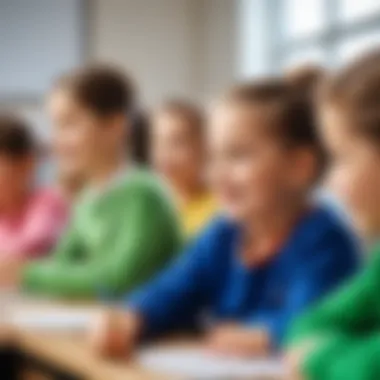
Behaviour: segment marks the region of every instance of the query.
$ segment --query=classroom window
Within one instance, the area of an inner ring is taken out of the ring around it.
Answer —
[[[282,5],[283,11],[283,22],[282,28],[285,39],[289,39],[303,37],[322,31],[325,26],[325,20],[323,16],[323,5],[321,1],[317,0],[284,0]]]
[[[264,32],[267,36],[266,65],[263,65],[265,71],[274,73],[295,65],[305,63],[318,63],[331,67],[338,66],[367,49],[376,46],[380,46],[380,0],[249,0],[255,3],[260,3],[265,8],[264,12],[266,23]],[[251,18],[256,25],[254,12],[251,6]],[[254,56],[250,61],[254,62]]]

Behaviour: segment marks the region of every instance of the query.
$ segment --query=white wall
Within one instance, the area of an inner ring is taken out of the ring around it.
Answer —
[[[90,0],[87,18],[88,35],[84,36],[89,45],[85,48],[89,59],[114,62],[128,70],[135,76],[142,93],[143,102],[151,106],[169,96],[184,96],[202,102],[207,101],[231,83],[238,73],[237,50],[238,45],[237,26],[238,21],[237,12],[238,0]],[[43,110],[43,97],[14,103],[10,100],[9,106],[27,117],[33,123],[44,140],[49,140],[50,125]],[[17,69],[12,75],[18,75]]]
[[[230,83],[235,75],[236,42],[236,0],[97,0],[93,2],[91,30],[92,37],[91,46],[92,56],[99,60],[105,60],[118,63],[127,69],[135,76],[142,91],[142,98],[148,104],[153,104],[168,96],[184,96],[204,100]]]

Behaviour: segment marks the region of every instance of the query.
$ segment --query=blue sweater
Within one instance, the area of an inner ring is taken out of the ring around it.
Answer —
[[[176,262],[150,283],[135,293],[127,300],[128,306],[139,313],[144,319],[145,333],[150,335],[188,327],[196,322],[211,323],[234,321],[247,326],[265,328],[270,334],[274,346],[280,343],[290,321],[306,307],[354,273],[358,265],[357,245],[351,235],[333,214],[322,208],[315,208],[299,221],[283,246],[270,262],[258,267],[249,268],[243,265],[239,257],[239,227],[219,216],[187,249]]]

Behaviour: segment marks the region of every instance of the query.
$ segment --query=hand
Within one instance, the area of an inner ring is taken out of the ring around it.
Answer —
[[[286,352],[285,357],[286,379],[293,380],[304,380],[301,370],[302,364],[307,356],[315,346],[315,342],[310,340],[304,342],[300,345],[292,348]]]
[[[20,284],[22,272],[25,265],[25,261],[21,260],[13,259],[6,259],[0,262],[0,287],[4,287],[9,288],[16,287]]]
[[[102,313],[90,327],[88,334],[88,340],[91,347],[96,353],[106,357],[119,357],[129,355],[132,351],[136,343],[141,330],[141,319],[136,313],[129,311],[109,310]]]
[[[206,341],[207,346],[213,351],[217,353],[241,357],[261,356],[270,353],[270,340],[269,336],[265,330],[256,329],[252,329],[232,324],[223,324],[213,329],[207,336]]]

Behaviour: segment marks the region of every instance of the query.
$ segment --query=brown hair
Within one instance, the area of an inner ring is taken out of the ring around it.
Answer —
[[[296,147],[306,147],[313,150],[318,161],[318,165],[321,173],[324,166],[325,160],[325,156],[316,126],[315,111],[312,102],[309,97],[303,95],[296,86],[294,86],[285,79],[270,78],[259,82],[251,82],[240,85],[234,87],[225,95],[224,99],[229,102],[237,102],[259,110],[260,116],[264,119],[263,126],[266,128],[286,146],[291,148]]]
[[[171,99],[162,104],[157,110],[158,113],[162,112],[177,115],[184,118],[188,123],[191,127],[193,132],[199,137],[203,136],[204,129],[205,119],[203,112],[199,107],[189,101],[184,100],[180,99]]]
[[[2,113],[0,116],[0,154],[15,160],[22,159],[34,154],[37,153],[37,144],[31,127],[22,119],[10,113]]]
[[[376,49],[364,55],[341,70],[327,80],[321,90],[321,101],[331,103],[339,107],[345,114],[350,128],[357,133],[376,143],[380,143],[380,49]]]
[[[327,73],[323,67],[313,64],[306,64],[297,66],[287,71],[286,78],[292,86],[300,92],[304,96],[308,96],[312,102],[315,98],[316,93],[319,87],[323,81]]]
[[[57,81],[55,87],[68,89],[78,101],[95,113],[100,116],[108,116],[114,114],[131,112],[135,104],[135,90],[131,79],[122,73],[122,71],[114,67],[106,65],[93,65],[80,68],[63,75]]]

